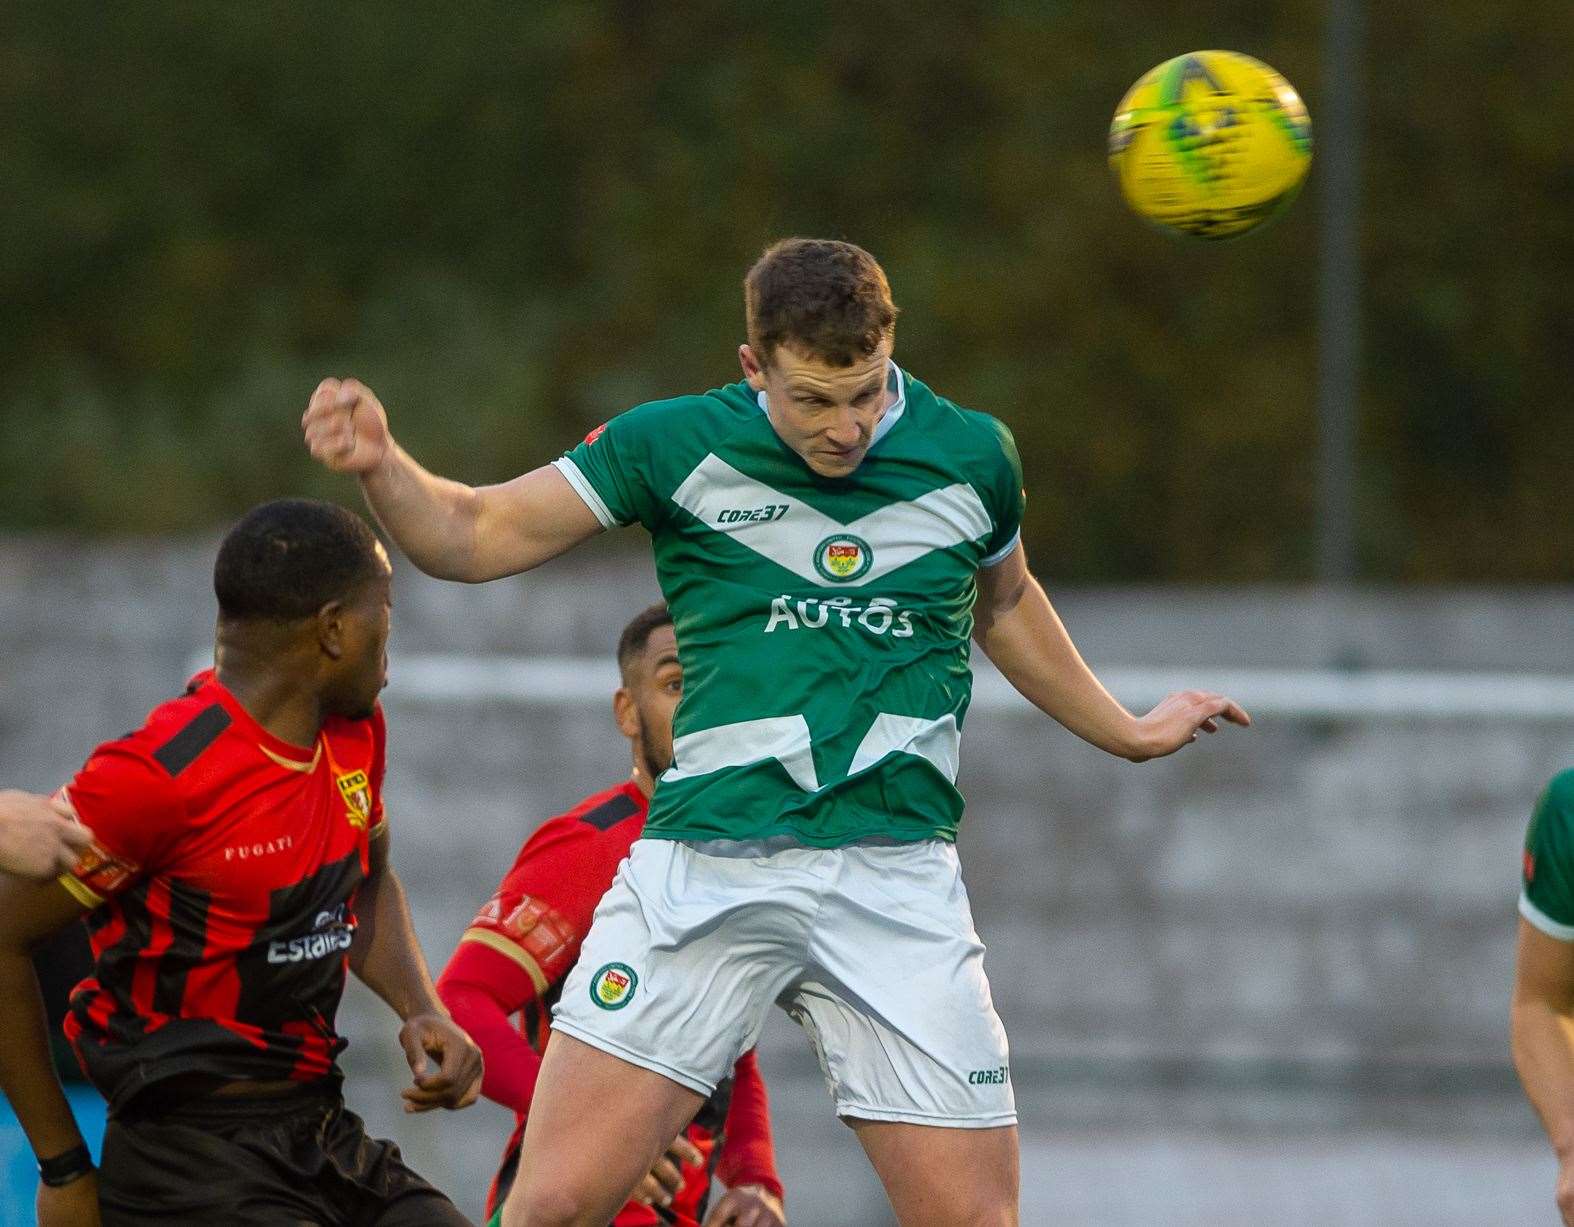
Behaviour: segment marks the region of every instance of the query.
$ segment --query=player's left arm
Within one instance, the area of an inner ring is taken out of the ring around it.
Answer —
[[[977,572],[974,638],[988,657],[1023,696],[1075,734],[1103,750],[1135,762],[1171,754],[1197,738],[1199,732],[1215,733],[1220,719],[1241,725],[1251,724],[1246,712],[1226,696],[1202,691],[1185,691],[1168,696],[1144,716],[1134,716],[1109,694],[1080,655],[1045,592],[1029,570],[1020,540],[1003,560]]]
[[[413,1074],[413,1085],[402,1092],[407,1113],[439,1108],[455,1109],[469,1106],[478,1097],[484,1064],[480,1050],[450,1016],[438,996],[413,927],[403,886],[389,861],[389,835],[385,821],[376,825],[370,847],[370,870],[357,904],[357,931],[349,956],[353,972],[394,1009],[404,1023],[399,1036]]]

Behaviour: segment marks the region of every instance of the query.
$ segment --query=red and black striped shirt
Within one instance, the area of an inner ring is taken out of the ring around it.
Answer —
[[[61,882],[88,908],[95,974],[74,990],[65,1028],[85,1071],[115,1111],[172,1078],[310,1081],[336,1074],[336,1057],[345,1044],[333,1029],[355,927],[355,899],[369,869],[370,840],[383,829],[384,722],[380,709],[368,720],[329,719],[311,750],[278,740],[261,727],[210,671],[193,678],[184,695],[155,709],[140,730],[99,747],[62,793],[95,836],[94,847]]]

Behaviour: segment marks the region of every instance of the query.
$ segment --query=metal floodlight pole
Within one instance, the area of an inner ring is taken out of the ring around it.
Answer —
[[[1325,583],[1349,583],[1356,575],[1356,436],[1360,392],[1361,280],[1359,240],[1360,198],[1360,137],[1363,86],[1364,0],[1328,0],[1323,48],[1322,96],[1314,125],[1320,174],[1320,277],[1318,307],[1318,516],[1317,577]]]

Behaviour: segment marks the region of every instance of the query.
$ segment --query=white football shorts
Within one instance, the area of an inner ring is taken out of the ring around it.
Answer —
[[[840,1117],[964,1128],[985,1128],[1016,1124],[1006,1036],[993,1004],[955,848],[943,841],[821,849],[790,845],[693,845],[662,839],[637,840],[601,904],[554,1013],[555,1029],[708,1096],[760,1036],[771,1003],[778,1003],[809,1033]]]

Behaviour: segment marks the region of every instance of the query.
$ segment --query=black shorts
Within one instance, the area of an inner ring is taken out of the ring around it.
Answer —
[[[141,1227],[158,1224],[198,1227],[474,1227],[450,1201],[405,1165],[395,1144],[367,1137],[361,1119],[344,1107],[336,1087],[310,1087],[278,1097],[216,1097],[140,1110],[135,1103],[107,1123],[99,1178],[103,1227]]]

